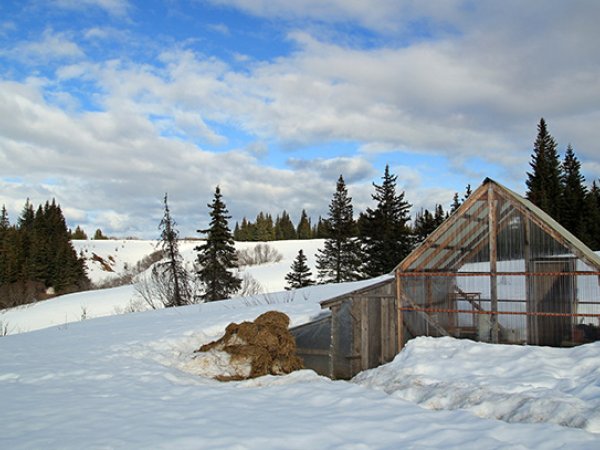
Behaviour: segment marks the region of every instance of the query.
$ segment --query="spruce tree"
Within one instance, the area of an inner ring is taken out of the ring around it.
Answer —
[[[562,199],[561,178],[561,166],[557,151],[557,145],[554,139],[548,131],[545,120],[541,118],[538,127],[538,134],[534,146],[532,157],[530,164],[532,171],[527,173],[527,178],[526,182],[527,188],[526,197],[536,205],[553,217],[557,222],[561,220]]]
[[[592,250],[596,251],[600,250],[600,188],[596,182],[594,181],[591,188],[587,193],[585,200],[585,213],[583,218],[585,230],[584,241]]]
[[[216,188],[213,202],[207,205],[209,207],[211,220],[208,229],[197,231],[207,235],[205,243],[195,248],[198,253],[197,262],[200,268],[197,273],[198,279],[202,284],[204,291],[200,298],[206,301],[213,301],[228,298],[240,289],[242,280],[230,271],[237,268],[237,256],[232,235],[228,225],[229,216],[218,185]]]
[[[315,284],[315,282],[312,278],[312,273],[307,264],[307,259],[302,249],[300,249],[296,258],[291,266],[291,271],[284,277],[289,285],[284,288],[287,290],[301,288]]]
[[[312,234],[311,223],[305,210],[303,208],[301,215],[297,228],[297,237],[302,240],[307,239],[312,239]]]
[[[414,242],[417,244],[423,242],[431,232],[433,232],[437,226],[436,222],[434,217],[428,209],[423,209],[417,213],[415,217],[413,230]]]
[[[297,239],[297,235],[296,230],[287,211],[284,210],[281,215],[281,217],[277,216],[275,224],[275,240],[293,240]]]
[[[585,236],[586,232],[586,225],[583,219],[588,212],[586,210],[586,203],[587,189],[585,186],[585,180],[580,171],[581,165],[574,153],[572,146],[569,144],[567,148],[563,162],[562,191],[562,201],[561,224],[583,241],[589,243],[589,239]]]
[[[188,274],[183,265],[183,259],[180,254],[178,246],[178,238],[179,234],[176,228],[176,222],[172,219],[168,203],[168,197],[165,192],[164,201],[164,214],[158,228],[161,230],[160,241],[160,246],[167,261],[159,263],[155,266],[161,275],[161,280],[165,282],[167,287],[164,291],[168,293],[168,298],[164,299],[165,307],[180,306],[192,303],[192,291]]]
[[[375,209],[367,208],[364,227],[361,231],[361,240],[365,256],[364,273],[371,278],[390,272],[405,257],[409,254],[412,248],[412,240],[411,231],[408,223],[410,219],[409,212],[411,206],[404,198],[404,192],[397,194],[396,189],[397,176],[390,174],[389,167],[386,164],[382,185],[373,184],[376,193],[371,196],[377,203]]]
[[[354,281],[363,277],[360,271],[362,257],[359,243],[355,237],[356,229],[353,217],[353,207],[342,175],[340,175],[333,198],[329,207],[329,218],[323,221],[326,228],[327,234],[323,249],[319,249],[317,256],[317,265],[320,281],[324,283],[339,283],[347,281]]]

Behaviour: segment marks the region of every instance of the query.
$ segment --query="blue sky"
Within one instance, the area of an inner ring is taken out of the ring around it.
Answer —
[[[110,235],[156,238],[163,194],[168,191],[173,214],[185,236],[206,225],[207,207],[218,184],[235,222],[263,211],[276,215],[286,208],[296,222],[303,207],[314,218],[325,214],[339,175],[345,176],[357,212],[371,205],[372,182],[379,182],[386,163],[398,177],[398,186],[416,209],[450,204],[454,192],[463,192],[467,184],[476,187],[488,176],[522,193],[539,117],[545,118],[562,154],[571,142],[589,183],[600,176],[597,124],[600,118],[600,29],[600,3],[593,0],[466,1],[368,0],[164,0],[11,0],[0,3],[0,200],[15,221],[27,197],[36,205],[54,197],[62,206],[70,226],[82,225],[90,234],[98,227]]]

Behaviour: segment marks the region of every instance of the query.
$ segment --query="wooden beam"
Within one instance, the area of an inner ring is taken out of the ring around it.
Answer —
[[[424,319],[426,322],[443,336],[451,336],[433,317],[429,316],[426,312],[420,311],[420,308],[415,304],[411,298],[406,295],[402,294],[402,298],[404,302],[408,303],[420,317]]]
[[[487,191],[484,184],[474,191],[454,213],[447,219],[435,230],[429,235],[423,243],[403,260],[396,268],[402,271],[405,271],[434,243],[438,242],[439,238],[451,227],[455,224],[460,217],[464,214],[478,201],[487,194]]]
[[[498,221],[497,201],[495,198],[493,185],[490,183],[488,187],[489,229],[489,245],[490,267],[490,285],[491,307],[492,316],[490,316],[491,326],[491,338],[493,343],[499,343],[498,308],[497,263],[497,238],[498,228],[497,219]]]

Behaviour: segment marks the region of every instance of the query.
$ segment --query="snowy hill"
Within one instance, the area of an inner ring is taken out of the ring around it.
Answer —
[[[151,308],[141,298],[132,285],[103,290],[83,292],[61,296],[45,301],[0,311],[0,326],[10,335],[39,329],[51,326],[62,325],[86,319],[146,310]],[[108,282],[133,271],[136,265],[146,257],[156,251],[156,241],[128,240],[87,240],[73,242],[76,251],[85,258],[89,276],[93,283]],[[297,241],[275,241],[266,243],[246,242],[236,243],[236,249],[252,251],[258,245],[267,245],[277,254],[281,256],[281,261],[240,267],[240,277],[251,277],[260,289],[259,293],[266,294],[283,291],[286,285],[285,276],[301,248],[307,256],[307,262],[316,276],[315,255],[323,244],[323,240],[299,240]],[[189,271],[193,271],[193,263],[198,253],[194,249],[200,241],[181,241],[180,250]]]

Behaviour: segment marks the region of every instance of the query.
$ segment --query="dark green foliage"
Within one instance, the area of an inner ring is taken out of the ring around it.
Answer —
[[[84,230],[79,226],[78,225],[74,231],[70,233],[70,236],[72,240],[86,240],[89,238],[88,237]]]
[[[275,232],[273,220],[271,215],[267,213],[260,212],[257,217],[255,222],[254,229],[253,241],[271,241],[275,239]]]
[[[317,265],[320,281],[324,283],[338,283],[348,281],[353,281],[363,278],[360,269],[362,261],[360,245],[356,238],[356,228],[353,218],[353,209],[343,177],[340,175],[333,198],[329,207],[329,218],[323,222],[327,237],[325,241],[324,248],[319,250],[317,254]]]
[[[167,285],[164,291],[168,293],[168,297],[165,301],[165,307],[180,306],[192,303],[192,294],[188,274],[183,265],[183,259],[180,254],[178,247],[178,232],[175,228],[176,224],[171,216],[168,201],[167,194],[164,195],[164,215],[159,225],[161,231],[160,242],[160,246],[167,260],[156,264],[156,268],[160,272],[161,278]]]
[[[52,288],[56,294],[71,292],[87,288],[89,284],[83,260],[78,257],[70,241],[70,234],[60,207],[53,201],[39,206],[35,213],[31,204],[28,200],[15,226],[10,226],[5,209],[0,220],[0,299],[3,306],[12,306],[43,298],[45,289]]]
[[[297,228],[297,237],[302,240],[306,239],[310,239],[314,236],[312,236],[311,222],[305,210],[303,208]]]
[[[232,234],[228,226],[228,211],[222,197],[219,187],[217,185],[213,202],[208,204],[211,220],[208,229],[197,231],[207,235],[206,243],[195,248],[198,253],[197,262],[201,270],[197,271],[198,279],[202,284],[204,291],[201,298],[206,301],[211,301],[229,298],[234,293],[240,289],[242,280],[232,273],[231,269],[237,269],[237,257]]]
[[[585,236],[586,232],[586,225],[584,220],[586,213],[586,202],[587,190],[585,186],[585,180],[580,171],[581,165],[574,153],[572,146],[568,145],[563,162],[562,187],[562,199],[561,224],[568,230],[588,243],[590,239]]]
[[[585,213],[583,214],[584,232],[582,239],[591,249],[596,251],[600,250],[600,188],[594,180],[591,188],[586,194],[584,206]]]
[[[275,240],[292,240],[297,239],[297,235],[296,230],[292,222],[288,213],[284,210],[281,215],[282,216],[277,216],[275,223]]]
[[[108,237],[104,235],[100,229],[97,229],[94,234],[93,240],[108,240]]]
[[[315,284],[315,282],[312,278],[312,273],[306,263],[307,259],[302,249],[300,249],[296,258],[291,266],[291,271],[285,277],[288,284],[285,288],[287,290],[301,288]]]
[[[526,197],[536,205],[546,212],[556,220],[561,221],[562,199],[561,176],[561,166],[557,150],[557,145],[554,139],[547,130],[546,121],[542,118],[539,123],[538,128],[538,134],[534,146],[532,157],[530,164],[532,171],[527,173],[527,178],[526,182],[527,188]]]
[[[329,236],[328,235],[327,221],[320,216],[319,217],[317,223],[313,226],[312,230],[312,234],[313,238],[321,239],[325,239]]]
[[[415,244],[418,244],[424,241],[441,223],[444,219],[439,217],[439,210],[436,206],[436,215],[433,215],[428,209],[423,209],[416,214],[414,222],[413,235]]]
[[[382,185],[373,184],[376,193],[371,196],[377,203],[375,209],[367,208],[361,230],[361,241],[365,258],[363,270],[368,277],[375,277],[392,271],[395,266],[412,251],[412,236],[408,223],[410,219],[409,211],[412,206],[404,200],[404,192],[397,194],[396,189],[397,177],[389,173],[389,166],[386,165]]]

